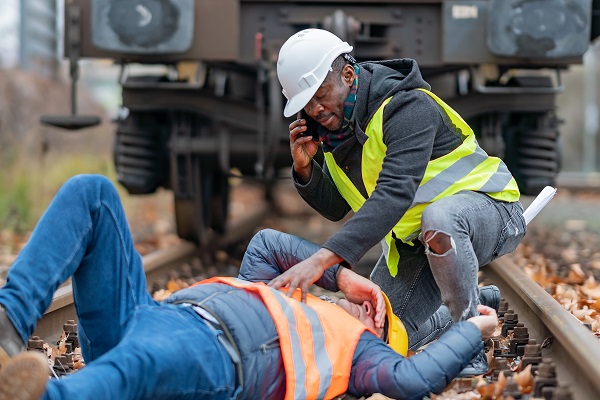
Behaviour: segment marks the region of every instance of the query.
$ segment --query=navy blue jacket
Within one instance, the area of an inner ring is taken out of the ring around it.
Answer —
[[[473,323],[461,322],[456,324],[438,340],[419,353],[407,359],[392,350],[381,340],[369,332],[363,333],[355,350],[347,393],[357,397],[378,393],[397,399],[420,399],[431,392],[440,393],[450,382],[482,348],[481,333]],[[181,290],[168,298],[165,302],[176,302],[188,300],[202,303],[214,311],[229,328],[239,349],[242,359],[244,376],[242,399],[283,399],[285,394],[285,376],[275,324],[260,298],[256,294],[224,284],[207,284]],[[252,240],[243,259],[239,277],[251,281],[269,281],[311,254],[320,247],[297,237],[270,230],[265,230],[258,233]],[[328,270],[316,283],[323,288],[334,291],[338,290],[335,278],[339,265]]]

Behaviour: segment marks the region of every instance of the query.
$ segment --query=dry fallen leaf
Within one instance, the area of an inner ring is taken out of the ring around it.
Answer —
[[[167,284],[167,290],[171,292],[172,293],[174,293],[184,288],[188,287],[188,284],[183,281],[184,280],[178,279],[170,279]]]
[[[79,360],[74,362],[73,369],[78,370],[83,368],[84,366],[85,368],[85,363]]]
[[[507,383],[507,380],[504,374],[504,372],[500,372],[496,385],[494,392],[495,399],[502,395],[502,393],[506,387]]]
[[[157,301],[161,301],[165,299],[171,295],[172,293],[171,291],[163,289],[161,289],[153,293],[153,299]]]
[[[570,269],[568,275],[566,279],[566,282],[571,284],[580,285],[584,283],[586,279],[586,276],[581,267],[579,264],[575,263],[570,265]]]
[[[523,394],[529,394],[533,392],[534,378],[531,372],[532,366],[530,363],[524,370],[516,374],[515,374],[514,378],[520,389]]]

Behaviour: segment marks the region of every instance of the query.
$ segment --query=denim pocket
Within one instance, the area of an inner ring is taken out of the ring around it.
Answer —
[[[509,203],[505,210],[509,213],[509,217],[500,235],[497,247],[494,249],[493,257],[497,258],[514,251],[521,241],[526,232],[526,225],[523,215],[523,209],[519,202],[515,203]]]

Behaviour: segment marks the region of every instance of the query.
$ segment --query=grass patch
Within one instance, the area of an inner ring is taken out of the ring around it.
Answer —
[[[42,160],[33,161],[29,160],[25,161],[25,157],[17,157],[10,160],[4,160],[0,169],[0,227],[22,233],[32,230],[62,184],[71,177],[78,174],[101,174],[108,177],[117,187],[122,198],[126,196],[126,191],[116,183],[116,173],[112,160],[103,155],[83,154],[74,155],[49,157]]]

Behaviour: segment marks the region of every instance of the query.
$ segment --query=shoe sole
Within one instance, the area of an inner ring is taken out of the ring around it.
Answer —
[[[35,352],[24,352],[15,356],[0,369],[0,400],[37,400],[43,395],[49,376],[49,366],[46,358],[41,353]]]

